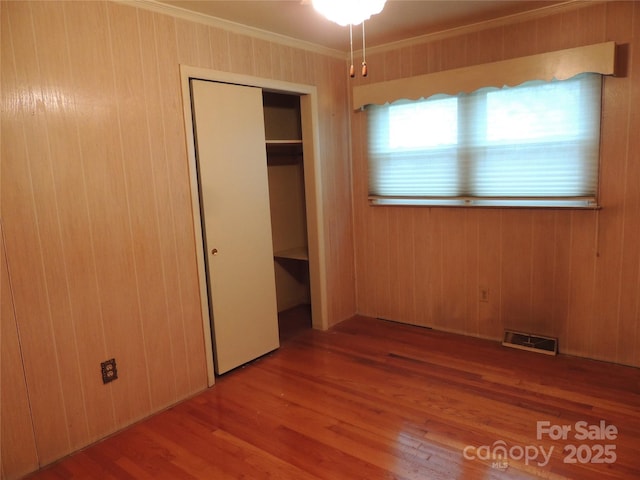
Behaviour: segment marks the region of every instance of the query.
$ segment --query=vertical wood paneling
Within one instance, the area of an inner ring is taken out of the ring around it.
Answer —
[[[190,28],[194,30],[197,43],[197,54],[198,56],[197,65],[206,68],[213,68],[213,53],[210,47],[209,27],[203,24],[196,24],[190,23]]]
[[[47,163],[40,168],[50,173],[49,177],[43,179],[44,185],[38,189],[39,195],[55,209],[48,220],[56,223],[50,225],[51,231],[45,236],[56,251],[51,253],[50,266],[48,275],[49,293],[52,303],[52,315],[56,339],[59,348],[57,358],[62,375],[61,379],[68,418],[76,420],[68,421],[71,448],[79,448],[88,434],[88,420],[83,395],[75,392],[84,392],[84,382],[82,376],[82,367],[79,361],[79,348],[75,325],[82,320],[76,315],[83,307],[78,308],[69,289],[72,284],[69,277],[74,274],[68,263],[74,258],[64,248],[83,239],[70,235],[69,228],[57,213],[60,209],[69,206],[69,201],[64,194],[64,180],[60,172],[55,166],[55,159],[65,155],[74,155],[76,144],[70,145],[62,139],[67,138],[72,134],[71,125],[64,120],[64,116],[47,113],[42,116],[43,124],[38,137],[47,139],[47,156]],[[65,90],[69,89],[67,48],[63,36],[52,35],[58,25],[65,23],[64,11],[49,4],[31,4],[35,39],[41,58],[39,66],[42,90],[59,99],[60,106],[68,104]],[[60,355],[59,351],[64,351],[67,355]]]
[[[415,248],[414,249],[415,260],[414,261],[413,275],[415,290],[413,305],[416,325],[427,326],[432,325],[432,318],[431,309],[433,293],[432,286],[433,285],[432,276],[433,265],[430,261],[431,248],[430,248],[433,231],[431,222],[432,218],[430,209],[417,209],[413,211],[413,217],[415,218],[413,235]],[[402,286],[406,289],[406,284]]]
[[[411,75],[420,75],[428,73],[429,69],[429,57],[425,53],[425,49],[423,45],[413,45],[410,47],[411,53]]]
[[[392,80],[398,78],[402,75],[402,50],[394,50],[392,51],[386,52],[382,55],[384,60],[383,67],[384,68],[383,77],[385,81]],[[358,74],[360,74],[360,69],[358,69]]]
[[[363,306],[363,311],[368,315],[374,317],[380,316],[376,309],[376,290],[378,278],[377,263],[373,246],[377,235],[375,226],[373,209],[365,209],[363,215],[363,230],[360,230],[360,236],[356,236],[356,247],[362,249],[360,257],[365,265],[363,269],[358,271],[360,277],[358,283],[360,295],[360,300]]]
[[[504,38],[503,45],[504,59],[507,59],[539,53],[536,48],[537,44],[538,32],[535,20],[522,23],[518,23],[511,25],[504,26]]]
[[[536,21],[536,42],[534,46],[536,53],[540,53],[559,49],[570,48],[571,45],[572,33],[574,36],[578,26],[577,19],[577,14],[574,10],[570,12],[558,14],[547,18],[543,18]]]
[[[405,47],[400,50],[399,55],[400,60],[401,64],[400,63],[399,78],[411,76],[414,69],[413,64],[412,47]]]
[[[453,69],[461,67],[466,64],[467,52],[467,36],[456,36],[458,37],[453,37],[442,40],[442,58],[440,68],[443,70]]]
[[[577,10],[578,17],[576,21],[578,26],[575,42],[576,46],[592,44],[602,42],[606,38],[605,29],[606,22],[612,17],[607,15],[607,10],[608,6],[606,2],[603,2]]]
[[[273,78],[271,55],[271,43],[267,41],[258,39],[253,39],[252,47],[253,51],[252,57],[254,62],[254,66],[253,68],[256,73],[256,76],[266,78]]]
[[[640,318],[640,248],[640,187],[640,162],[638,161],[640,149],[640,136],[635,133],[640,131],[640,109],[632,107],[629,111],[628,142],[626,153],[627,163],[625,190],[624,221],[624,236],[622,240],[620,307],[618,311],[616,357],[617,361],[636,365],[640,364],[640,342],[638,325]],[[630,64],[635,67],[629,72],[631,82],[629,103],[635,106],[640,105],[640,48],[635,47],[631,52]],[[635,2],[632,14],[633,21],[632,44],[640,43],[640,7]]]
[[[502,259],[501,284],[502,307],[501,312],[505,327],[516,329],[520,328],[530,332],[531,318],[532,265],[533,258],[532,253],[532,230],[534,214],[528,211],[512,210],[505,210],[503,214],[503,223],[504,227],[502,231],[501,244]]]
[[[428,69],[427,73],[431,73],[436,72],[443,70],[442,49],[442,41],[438,41],[430,42],[426,45],[426,53],[428,60]]]
[[[403,273],[400,271],[401,263],[399,252],[401,248],[406,250],[409,238],[402,236],[402,227],[400,224],[400,212],[395,215],[388,215],[386,219],[387,221],[389,240],[386,252],[388,271],[388,277],[385,282],[388,287],[388,302],[389,307],[384,317],[391,319],[401,319],[406,322],[401,313],[400,296],[401,289],[400,278]]]
[[[318,66],[321,55],[311,52],[306,52],[304,57],[306,62],[304,66],[305,70],[305,79],[303,83],[316,84]],[[348,92],[345,83],[344,85],[344,78],[340,83],[344,92],[345,96],[348,96]],[[349,118],[348,113],[343,121],[348,122]],[[273,61],[273,44],[272,42],[271,57]],[[347,112],[348,110],[348,104],[347,106]]]
[[[438,328],[459,332],[463,332],[465,326],[467,294],[465,283],[467,279],[467,245],[465,231],[465,210],[457,209],[438,216],[441,225],[440,238],[440,275],[439,306],[434,323]]]
[[[178,59],[178,63],[193,66],[200,65],[202,62],[199,49],[199,44],[198,31],[191,22],[180,19],[175,19],[176,31],[176,36]],[[212,50],[212,42],[216,37],[210,37],[209,33],[214,33],[217,31],[209,29],[207,33],[208,44],[206,52]],[[228,39],[227,44],[226,53],[219,52],[228,59]],[[213,58],[217,57],[215,49]],[[225,38],[228,36],[225,33]],[[221,45],[222,49],[225,47]],[[207,59],[205,56],[205,63]]]
[[[423,291],[427,305],[426,317],[428,318],[428,326],[435,327],[440,326],[442,317],[443,290],[442,279],[443,269],[448,268],[444,263],[442,232],[442,219],[444,212],[440,209],[429,209],[429,230],[425,236],[426,244],[426,254],[422,264],[425,269],[426,281],[426,290]]]
[[[188,167],[184,159],[185,133],[182,118],[182,102],[179,85],[179,76],[175,69],[178,56],[175,22],[170,17],[154,14],[154,27],[158,77],[160,90],[158,102],[162,113],[163,131],[154,141],[162,145],[167,171],[170,200],[168,208],[171,212],[174,266],[175,271],[169,271],[167,276],[174,276],[178,286],[177,299],[169,303],[176,309],[170,316],[173,325],[180,324],[183,333],[176,336],[184,342],[184,359],[180,360],[180,346],[176,345],[176,363],[184,362],[184,369],[179,375],[184,376],[184,380],[178,380],[178,388],[180,392],[180,381],[188,381],[188,388],[184,393],[191,394],[202,389],[202,382],[206,375],[206,366],[203,361],[203,334],[195,254],[193,223],[189,215],[184,215],[191,210],[191,195],[189,183],[173,181],[188,176]]]
[[[416,258],[415,229],[414,223],[415,215],[413,209],[404,209],[399,212],[398,230],[397,234],[400,241],[397,246],[397,255],[398,261],[395,269],[394,276],[398,279],[396,283],[398,308],[398,318],[411,323],[416,323],[415,304],[415,289],[411,289],[403,288],[402,277],[406,281],[415,284],[415,270],[414,266]]]
[[[250,75],[254,74],[252,39],[246,35],[230,32],[228,36],[230,55],[230,69],[235,73]]]
[[[471,34],[467,43],[467,65],[487,63],[501,60],[505,58],[504,53],[504,31],[502,27],[499,27]]]
[[[272,46],[271,56],[272,62],[272,68],[274,77],[284,80],[288,80],[290,77],[291,64],[290,59],[290,47],[280,44],[274,43]]]
[[[22,364],[19,339],[5,254],[5,248],[2,229],[0,224],[0,412],[0,477],[9,479],[18,478],[36,469],[38,465],[38,461],[29,405],[27,389],[24,370]]]
[[[48,459],[61,455],[70,448],[63,391],[61,387],[61,373],[57,367],[57,349],[50,311],[36,198],[31,175],[30,154],[27,144],[28,133],[32,127],[32,117],[42,109],[44,99],[35,85],[32,89],[20,88],[38,77],[30,7],[28,3],[2,2],[3,33],[8,30],[8,39],[3,34],[2,51],[3,95],[9,95],[8,105],[3,102],[2,141],[2,214],[6,236],[7,260],[12,269],[9,275],[14,285],[13,296],[15,312],[24,351],[37,353],[24,356],[24,368],[30,396],[30,407],[33,413],[40,413],[32,419],[38,452],[46,451]],[[46,416],[41,413],[52,409],[60,414]],[[14,184],[8,189],[7,178]],[[13,146],[7,139],[15,139]],[[51,438],[54,431],[57,439]],[[38,372],[48,372],[44,376]]]
[[[616,338],[617,333],[612,327],[616,322],[621,283],[621,273],[623,223],[622,198],[616,194],[617,199],[608,198],[608,202],[611,206],[607,214],[601,214],[598,228],[598,255],[596,264],[595,279],[594,325],[590,332],[591,349],[598,358],[615,358]],[[625,178],[623,165],[615,165],[618,170],[615,174],[618,178]],[[626,147],[626,139],[622,139],[621,144],[616,145],[615,151]],[[602,151],[611,151],[603,146]],[[616,188],[621,194],[625,190]],[[614,173],[612,168],[608,168],[609,172]],[[615,184],[620,182],[616,179]]]
[[[374,268],[370,273],[375,276],[374,299],[374,311],[376,316],[387,319],[393,319],[393,313],[391,309],[392,304],[390,294],[389,271],[390,273],[389,257],[388,253],[389,243],[388,209],[377,209],[373,214],[371,227],[369,233],[373,246]]]
[[[178,396],[178,392],[190,392],[189,363],[185,363],[185,369],[179,367],[187,359],[187,352],[182,321],[180,289],[177,263],[174,249],[176,228],[172,208],[172,178],[168,168],[165,143],[163,139],[165,134],[163,115],[148,115],[148,134],[146,138],[149,146],[153,179],[156,190],[154,201],[157,211],[158,236],[156,257],[162,268],[162,286],[166,293],[161,303],[165,310],[166,333],[169,337],[172,356],[171,368],[174,374],[175,392],[169,403],[174,403]],[[141,56],[142,80],[145,96],[147,112],[162,112],[162,99],[163,95],[154,28],[153,14],[146,11],[138,11],[138,18],[140,45],[151,45],[149,53]]]
[[[408,47],[370,55],[371,71],[375,71],[376,61],[385,61],[384,78],[396,78],[612,40],[621,45],[621,52],[629,52],[627,76],[605,78],[600,175],[600,211],[547,211],[519,209],[503,210],[428,208],[424,209],[370,207],[357,196],[365,193],[366,151],[354,156],[354,200],[358,309],[363,312],[392,310],[398,312],[410,311],[402,302],[413,303],[415,321],[402,320],[499,340],[505,327],[558,336],[561,352],[640,366],[639,342],[640,288],[640,209],[638,136],[631,133],[639,129],[640,91],[637,72],[640,68],[638,2],[601,2],[534,19],[427,41],[410,46],[411,70],[400,63]],[[397,256],[387,260],[382,271],[394,273],[369,279],[383,252],[412,243],[397,237],[401,225],[413,225],[414,265],[407,268]],[[352,143],[366,146],[366,114],[354,111],[352,123],[360,125],[353,133]],[[479,288],[489,289],[488,302],[479,302]],[[395,292],[391,300],[387,294],[390,288]]]
[[[175,370],[173,362],[175,340],[169,327],[168,292],[165,278],[165,265],[163,256],[170,231],[164,229],[162,210],[166,201],[166,193],[157,182],[162,173],[162,151],[154,151],[153,142],[150,136],[152,117],[139,113],[134,117],[128,117],[126,123],[121,123],[121,133],[127,155],[124,162],[134,242],[133,249],[136,260],[140,300],[142,307],[142,326],[144,334],[147,363],[157,366],[149,371],[149,383],[153,408],[159,408],[171,404],[176,397]],[[128,64],[126,52],[122,52],[115,57],[124,60],[118,64],[123,69],[120,74],[123,82],[131,75],[138,78],[135,96],[141,101],[140,112],[150,111],[145,83],[151,76],[145,77],[138,52],[131,56]],[[133,122],[140,122],[137,132]]]
[[[590,351],[591,332],[594,327],[594,306],[596,290],[596,268],[598,245],[598,213],[586,212],[573,212],[571,219],[572,228],[570,249],[571,273],[569,289],[568,312],[566,323],[566,331],[562,351],[569,354],[580,355]]]
[[[552,211],[536,212],[532,220],[531,237],[531,288],[529,301],[530,307],[529,323],[526,331],[537,332],[553,332],[553,306],[558,303],[554,274],[556,268],[555,247],[557,241],[556,230],[556,214]]]
[[[209,47],[212,57],[212,68],[217,70],[228,71],[230,63],[228,32],[221,29],[210,27],[208,32],[209,40]],[[196,63],[186,63],[189,65],[193,65]]]
[[[353,225],[351,209],[351,168],[349,160],[350,154],[349,106],[347,86],[347,77],[342,60],[329,57],[326,76],[322,74],[317,64],[315,71],[317,75],[316,82],[326,82],[325,88],[319,91],[324,98],[328,108],[323,108],[319,115],[327,119],[328,129],[319,133],[322,140],[323,193],[325,212],[325,230],[328,236],[326,241],[330,249],[327,266],[330,277],[330,294],[335,296],[335,301],[330,303],[330,324],[334,324],[355,314],[355,290],[353,250]],[[302,60],[303,56],[294,53],[292,57],[294,72]],[[305,76],[297,77],[292,77],[302,80]]]
[[[601,214],[599,228],[598,261],[596,265],[596,289],[594,327],[590,332],[593,355],[599,358],[616,358],[617,328],[611,328],[617,325],[618,309],[620,298],[622,259],[622,242],[624,230],[623,207],[624,203],[625,189],[621,187],[620,179],[626,178],[627,165],[628,125],[629,112],[630,78],[616,78],[614,83],[606,78],[603,99],[601,155],[603,159],[607,159],[607,168],[602,168],[600,176],[600,188],[603,193],[602,201],[609,207],[605,214]],[[622,44],[631,41],[633,2],[628,2],[611,7],[606,18],[606,37]],[[618,119],[624,119],[625,128],[621,128]]]
[[[117,273],[112,270],[114,263],[106,260],[129,255],[130,243],[126,242],[127,215],[126,199],[121,171],[121,143],[114,125],[118,125],[117,111],[113,101],[115,97],[113,67],[110,45],[110,35],[106,3],[89,4],[83,2],[64,4],[72,88],[76,99],[77,137],[73,139],[79,144],[79,156],[71,166],[62,158],[55,159],[58,169],[80,168],[85,191],[83,197],[87,218],[80,230],[84,239],[82,243],[67,246],[71,249],[86,250],[81,262],[76,265],[76,272],[84,271],[85,281],[74,286],[76,295],[81,295],[86,288],[91,302],[85,306],[79,317],[76,330],[80,348],[84,349],[80,354],[89,428],[89,439],[94,440],[116,429],[115,388],[104,387],[99,374],[100,363],[115,355],[107,338],[107,329],[120,313],[116,297],[103,294],[113,290]],[[100,99],[91,93],[94,89],[102,93]],[[136,328],[131,328],[131,337],[137,334]],[[123,242],[122,249],[113,248]],[[134,320],[132,325],[137,327],[139,323]]]
[[[477,281],[475,294],[470,301],[478,304],[478,327],[474,334],[491,338],[500,338],[502,331],[501,305],[502,253],[502,212],[496,209],[480,210],[475,216],[478,222],[478,237],[476,246],[478,258],[478,270],[476,274]],[[479,301],[481,288],[488,290],[488,301]]]
[[[371,262],[368,253],[368,236],[362,234],[354,238],[354,250],[363,253],[355,257],[355,298],[356,304],[361,306],[363,311],[368,310],[367,300],[371,298],[371,285],[372,279],[368,272],[368,266]],[[352,164],[351,173],[354,179],[369,178],[364,157],[367,146],[361,141],[366,137],[362,130],[367,127],[363,115],[352,116],[350,128],[353,140],[352,145]],[[356,180],[353,184],[353,231],[362,233],[368,231],[368,210],[366,206],[368,191],[367,182]]]
[[[2,216],[6,229],[8,261],[15,286],[15,318],[21,332],[26,380],[29,391],[35,443],[43,465],[206,387],[206,368],[196,260],[188,167],[178,65],[185,64],[318,86],[320,143],[330,304],[329,321],[333,324],[356,313],[349,152],[348,94],[343,60],[337,59],[112,2],[4,2],[0,4],[2,21]],[[112,356],[118,361],[119,380],[103,386],[99,363]],[[3,369],[19,367],[15,358],[6,363],[3,349]]]
[[[392,71],[387,75],[385,64],[386,52],[378,52],[374,53],[367,53],[366,58],[368,69],[368,76],[363,78],[361,74],[363,57],[354,53],[355,78],[351,79],[355,84],[361,83],[376,82],[384,81],[388,75],[395,75]]]
[[[552,314],[549,335],[565,339],[565,320],[568,315],[569,286],[571,271],[571,212],[557,211],[555,214],[555,218],[553,242],[554,247],[553,272],[553,282],[554,302],[550,306]]]
[[[313,79],[309,74],[310,71],[307,65],[307,52],[299,49],[292,49],[291,55],[292,71],[291,82],[306,84],[313,83]],[[336,100],[343,99],[342,95],[337,95]],[[336,102],[336,104],[342,104],[342,102]],[[345,103],[346,106],[346,99],[344,99]],[[344,133],[348,135],[348,132]],[[333,74],[333,69],[331,71]]]
[[[117,295],[101,295],[99,300],[104,324],[104,336],[106,350],[102,359],[93,359],[88,367],[92,392],[112,394],[114,403],[113,412],[117,425],[138,419],[141,412],[148,411],[151,403],[148,386],[148,375],[144,344],[138,293],[137,274],[134,266],[136,259],[132,250],[133,240],[130,227],[131,223],[123,162],[119,132],[116,128],[114,136],[110,137],[114,149],[95,157],[101,167],[86,168],[97,175],[88,174],[86,179],[92,179],[92,195],[105,196],[112,199],[95,210],[91,209],[92,221],[90,236],[99,238],[93,245],[97,249],[96,269],[100,291],[106,290],[117,291],[117,285],[132,281],[132,288]],[[96,366],[108,358],[116,358],[122,380],[104,388],[96,377]],[[119,126],[121,119],[117,98],[117,89],[113,84],[115,78],[108,67],[95,73],[106,75],[101,84],[106,94],[113,98],[114,110],[107,121]],[[109,40],[119,33],[113,30],[110,8],[107,4],[105,11],[96,21],[103,22],[107,28],[105,37],[109,38],[101,52],[110,59],[116,49]],[[70,30],[74,32],[82,18],[70,16]],[[82,79],[85,88],[93,83],[94,79],[87,77]],[[124,261],[102,262],[102,258],[118,258]],[[138,45],[137,38],[135,42],[128,42],[134,53]],[[93,154],[86,144],[83,150],[90,158]]]
[[[134,276],[140,308],[140,326],[147,377],[143,384],[147,389],[153,410],[172,404],[177,397],[174,361],[174,336],[169,324],[168,302],[170,298],[165,279],[165,255],[171,255],[167,243],[171,235],[170,227],[162,217],[168,209],[167,194],[159,184],[165,164],[163,150],[154,148],[159,132],[153,136],[153,118],[159,117],[146,113],[157,111],[158,106],[151,103],[150,98],[153,94],[154,73],[145,73],[138,16],[130,14],[130,8],[109,5],[109,17],[112,34],[112,46],[114,59],[115,97],[118,107],[119,134],[122,145],[122,176],[124,183],[127,213],[130,219],[130,236],[129,247],[134,259]],[[155,57],[154,44],[143,54],[151,64]],[[205,58],[201,49],[197,49],[200,57]]]
[[[479,257],[479,252],[476,247],[478,243],[479,226],[476,215],[472,215],[469,211],[465,211],[465,234],[464,238],[465,246],[465,279],[464,290],[465,308],[463,332],[474,332],[477,336],[478,328],[478,313],[477,309],[479,302],[475,301],[479,296],[477,277]]]

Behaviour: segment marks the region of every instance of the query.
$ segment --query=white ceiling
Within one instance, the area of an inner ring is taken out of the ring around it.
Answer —
[[[564,2],[556,0],[388,0],[383,11],[366,22],[366,46],[371,47],[490,19],[541,8]],[[344,52],[349,51],[349,36],[347,27],[341,27],[325,19],[314,10],[310,0],[236,0],[232,1],[210,0],[156,0],[180,8],[290,37]],[[354,29],[354,48],[359,48],[361,40],[361,26]]]

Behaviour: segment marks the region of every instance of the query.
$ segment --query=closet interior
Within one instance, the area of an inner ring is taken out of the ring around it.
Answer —
[[[281,328],[289,328],[283,322],[293,322],[298,325],[311,326],[309,273],[303,151],[299,96],[277,92],[271,92],[264,90],[263,96],[264,117],[271,218],[277,305]]]

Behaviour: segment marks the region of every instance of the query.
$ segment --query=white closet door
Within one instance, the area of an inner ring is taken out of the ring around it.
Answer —
[[[192,80],[192,96],[206,246],[209,290],[213,321],[213,335],[216,372],[220,375],[279,347],[279,340],[265,142],[262,89],[207,81]]]

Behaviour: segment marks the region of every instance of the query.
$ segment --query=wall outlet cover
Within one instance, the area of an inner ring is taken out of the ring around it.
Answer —
[[[118,378],[115,358],[113,358],[101,363],[102,376],[103,384],[106,384]]]

